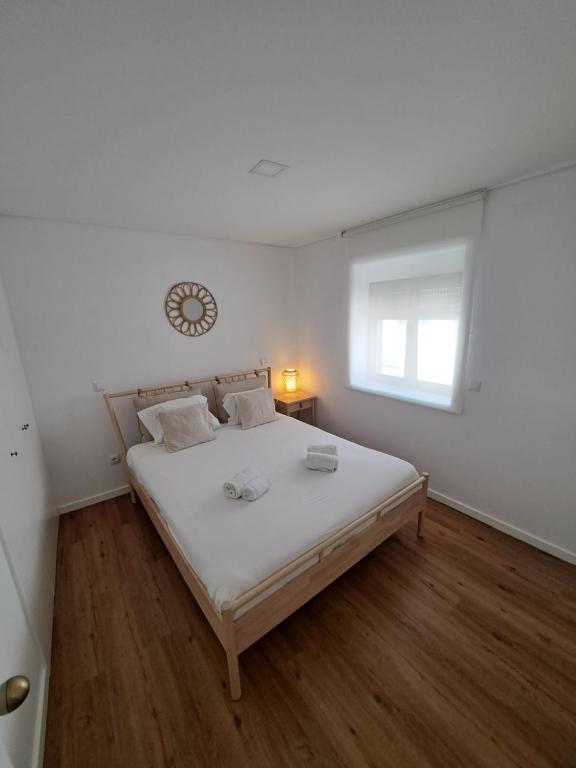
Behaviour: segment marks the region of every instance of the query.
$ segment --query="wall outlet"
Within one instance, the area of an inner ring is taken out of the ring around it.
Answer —
[[[121,464],[121,458],[120,454],[114,454],[109,456],[109,466],[113,466]]]
[[[265,367],[263,366],[268,366],[268,358],[264,356],[262,356],[261,358],[260,356],[259,362],[260,366]]]
[[[92,383],[92,388],[94,392],[102,392],[106,391],[106,385],[104,382],[100,381],[95,381],[93,382]]]
[[[481,391],[482,385],[482,381],[478,380],[470,380],[468,384],[468,390],[470,391],[474,391],[478,392]]]

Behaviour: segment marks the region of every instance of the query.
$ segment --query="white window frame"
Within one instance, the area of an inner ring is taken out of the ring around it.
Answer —
[[[374,321],[378,326],[375,332],[378,338],[378,350],[375,354],[376,369],[372,374],[374,378],[392,387],[403,381],[406,385],[415,390],[434,393],[440,396],[449,396],[454,386],[422,381],[417,378],[418,337],[418,322],[421,318],[414,312],[407,317],[405,367],[405,374],[402,378],[381,373],[382,327],[382,318]],[[454,378],[456,379],[456,369]]]

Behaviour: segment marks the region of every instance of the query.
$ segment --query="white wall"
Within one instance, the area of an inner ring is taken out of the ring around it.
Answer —
[[[299,249],[296,290],[300,300],[299,357],[304,387],[320,393],[319,424],[339,434],[405,458],[431,473],[431,488],[470,513],[494,517],[493,524],[576,562],[576,497],[573,489],[576,476],[576,168],[503,188],[488,194],[484,225],[477,256],[470,356],[467,378],[482,380],[481,392],[467,391],[462,416],[347,389],[347,259],[344,240],[335,238]]]
[[[118,451],[101,395],[92,392],[92,381],[103,380],[110,390],[250,368],[264,356],[277,371],[295,362],[296,346],[290,327],[294,251],[290,249],[7,217],[0,217],[0,267],[14,320],[19,345],[60,506],[70,508],[76,501],[111,491],[125,484],[123,467],[109,467],[108,456]],[[219,314],[214,328],[202,337],[188,338],[175,331],[165,318],[163,306],[166,291],[174,282],[194,280],[206,285],[217,299]]]
[[[253,366],[265,355],[277,370],[294,364],[298,350],[303,385],[320,393],[319,416],[321,427],[406,458],[431,474],[431,489],[472,514],[488,516],[493,523],[568,558],[576,553],[576,522],[572,476],[576,467],[576,298],[576,170],[570,169],[489,193],[477,262],[468,378],[482,380],[481,392],[466,392],[463,415],[455,415],[347,389],[347,260],[342,239],[334,238],[294,251],[273,247],[0,217],[0,264],[24,365],[60,504],[64,506],[124,486],[123,469],[108,467],[108,456],[117,450],[100,395],[91,392],[92,380],[103,380],[111,389]],[[213,330],[196,340],[181,336],[168,325],[162,309],[165,291],[172,282],[187,279],[201,281],[212,290],[219,304],[219,318]]]

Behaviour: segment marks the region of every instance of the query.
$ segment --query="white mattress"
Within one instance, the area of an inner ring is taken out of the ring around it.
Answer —
[[[412,465],[400,459],[354,444],[292,418],[280,416],[279,420],[248,430],[230,426],[219,429],[215,440],[175,453],[168,453],[164,447],[147,444],[132,446],[127,455],[128,465],[154,501],[193,568],[202,581],[216,608],[240,595],[325,538],[416,479],[418,474]],[[255,502],[227,499],[221,485],[248,464],[255,466],[272,480],[271,490]],[[339,454],[339,468],[334,474],[307,470],[304,461],[307,444],[336,443]]]

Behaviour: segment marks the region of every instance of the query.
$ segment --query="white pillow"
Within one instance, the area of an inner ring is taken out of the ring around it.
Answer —
[[[161,412],[182,407],[186,405],[197,404],[207,404],[207,398],[203,395],[193,395],[188,397],[175,399],[158,404],[142,410],[138,412],[138,417],[154,439],[154,444],[159,446],[163,441],[163,431],[157,415]],[[219,420],[209,412],[209,422],[212,429],[218,429],[220,425]]]
[[[244,394],[242,391],[237,393],[228,393],[223,397],[222,406],[229,416],[227,423],[229,425],[238,425],[240,422],[238,414],[236,398],[240,394]],[[258,391],[264,389],[264,387],[259,387],[251,391]]]
[[[257,389],[237,394],[236,400],[237,412],[242,429],[247,429],[262,425],[279,419],[275,409],[275,400],[271,389]]]
[[[175,409],[168,409],[159,412],[158,418],[164,433],[164,444],[168,452],[176,452],[215,439],[216,435],[210,425],[208,408],[207,404],[194,403]]]

